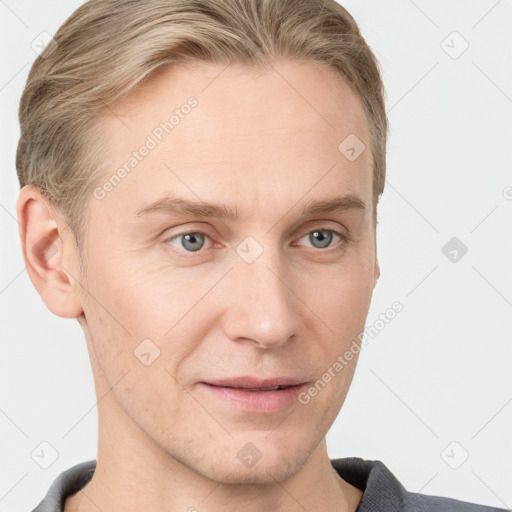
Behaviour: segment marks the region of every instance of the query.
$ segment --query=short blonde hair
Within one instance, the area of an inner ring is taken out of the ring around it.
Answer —
[[[54,36],[57,45],[51,44],[33,63],[20,101],[19,116],[21,132],[16,155],[16,166],[20,187],[33,183],[60,212],[73,231],[82,262],[82,245],[87,223],[87,211],[92,192],[105,172],[105,155],[98,126],[103,114],[144,80],[167,65],[197,61],[220,64],[264,65],[277,59],[303,60],[332,66],[360,99],[368,122],[373,160],[373,212],[375,225],[377,203],[384,189],[388,124],[384,100],[384,89],[377,60],[362,36],[352,16],[334,0],[88,0],[67,19]]]

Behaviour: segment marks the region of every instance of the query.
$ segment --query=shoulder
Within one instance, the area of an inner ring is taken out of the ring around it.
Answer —
[[[332,466],[345,481],[363,491],[363,496],[356,512],[494,512],[507,512],[507,509],[491,507],[439,496],[432,496],[408,491],[390,470],[379,460],[366,460],[355,456],[341,459],[331,459]]]
[[[60,473],[52,483],[46,495],[32,512],[63,512],[65,502],[67,497],[77,492],[90,481],[94,473],[96,465],[96,460],[90,460],[78,464]]]
[[[445,497],[433,496],[422,494],[409,492],[405,492],[402,499],[402,508],[403,512],[505,512],[506,509],[491,507]]]

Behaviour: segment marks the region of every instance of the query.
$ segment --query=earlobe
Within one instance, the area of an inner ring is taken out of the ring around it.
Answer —
[[[20,190],[17,201],[17,213],[22,251],[26,269],[33,284],[46,305],[55,314],[64,318],[74,318],[80,316],[83,311],[76,291],[77,287],[70,279],[66,270],[69,266],[73,275],[78,275],[73,272],[76,260],[70,239],[73,235],[70,229],[66,237],[61,236],[67,226],[57,213],[52,212],[48,201],[33,185],[27,185]]]

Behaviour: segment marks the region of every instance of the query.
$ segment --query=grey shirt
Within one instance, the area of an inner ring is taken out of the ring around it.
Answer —
[[[363,491],[363,497],[355,512],[507,512],[506,509],[484,506],[453,499],[408,492],[385,465],[379,460],[366,460],[355,457],[348,458],[331,459],[332,466],[344,480]],[[78,464],[63,472],[55,479],[45,497],[32,512],[63,512],[64,504],[67,497],[77,492],[87,484],[92,477],[96,464],[96,459]]]

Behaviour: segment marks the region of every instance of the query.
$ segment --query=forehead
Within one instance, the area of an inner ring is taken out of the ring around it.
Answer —
[[[262,198],[288,198],[297,200],[310,190],[307,200],[316,193],[324,196],[335,187],[338,191],[366,197],[365,202],[371,204],[372,161],[366,117],[360,101],[334,69],[309,62],[281,61],[267,68],[238,65],[225,66],[197,63],[168,67],[147,81],[111,109],[103,124],[109,167],[105,180],[123,165],[128,171],[107,197],[109,205],[128,213],[172,190],[179,195],[195,199],[235,202],[234,192],[250,206],[256,206]],[[354,136],[367,147],[355,161],[350,161],[340,150],[339,146],[346,138]],[[150,150],[132,166],[125,166],[132,154],[144,146],[151,146]],[[191,98],[195,100],[195,107],[183,108]]]

